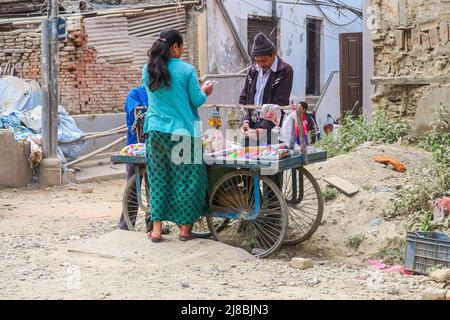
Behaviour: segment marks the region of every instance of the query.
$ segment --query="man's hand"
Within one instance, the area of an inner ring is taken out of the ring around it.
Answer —
[[[244,137],[248,137],[251,139],[256,139],[258,135],[258,130],[260,129],[251,129],[248,122],[245,122],[241,128],[241,131]]]
[[[241,128],[241,132],[246,136],[248,136],[250,132],[249,122],[248,124],[248,122],[244,122]]]

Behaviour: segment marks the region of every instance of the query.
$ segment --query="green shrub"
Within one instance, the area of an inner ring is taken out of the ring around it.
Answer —
[[[417,142],[417,146],[432,153],[435,160],[448,166],[450,166],[450,132],[445,132],[449,127],[449,118],[450,116],[446,108],[441,104],[433,116],[432,129],[423,135]]]
[[[385,263],[391,265],[404,264],[405,260],[405,253],[406,239],[399,237],[395,237],[387,240],[386,246],[379,250],[374,256],[374,258],[381,259]]]
[[[449,229],[448,220],[435,225],[431,220],[433,209],[431,202],[438,198],[445,196],[450,196],[450,171],[447,165],[434,160],[430,160],[422,163],[416,168],[411,169],[408,173],[408,179],[412,183],[400,190],[393,196],[389,205],[382,211],[387,218],[392,218],[398,216],[408,216],[408,230],[414,230],[420,229],[424,231],[429,231],[439,229]]]
[[[401,138],[406,136],[410,129],[410,121],[402,119],[395,119],[389,118],[385,112],[380,109],[375,109],[371,123],[362,116],[355,117],[349,114],[344,117],[343,123],[337,135],[330,133],[325,135],[317,144],[318,147],[327,151],[329,158],[340,154],[348,153],[364,142],[371,141],[389,144],[395,143]]]
[[[366,238],[362,233],[354,233],[347,238],[346,242],[346,246],[354,249],[356,251]]]
[[[335,188],[328,186],[327,186],[322,190],[322,194],[325,201],[330,201],[336,198],[337,194],[337,190]]]

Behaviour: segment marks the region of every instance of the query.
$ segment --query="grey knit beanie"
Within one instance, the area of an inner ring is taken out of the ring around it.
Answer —
[[[272,55],[275,51],[275,47],[274,43],[267,38],[263,33],[259,33],[255,36],[252,49],[252,54],[254,57],[259,56],[267,56]]]

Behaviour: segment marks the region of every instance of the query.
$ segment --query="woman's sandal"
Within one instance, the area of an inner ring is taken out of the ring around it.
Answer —
[[[154,243],[158,243],[162,241],[162,239],[161,235],[158,237],[153,237],[152,234],[154,233],[150,232],[147,235],[148,238]]]
[[[184,236],[180,234],[179,236],[179,240],[182,241],[187,241],[192,239],[193,237],[191,233],[189,235],[185,236]]]

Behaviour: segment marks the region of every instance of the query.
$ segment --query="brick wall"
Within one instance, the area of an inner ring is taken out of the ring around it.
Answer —
[[[59,78],[59,85],[60,102],[71,114],[112,112],[123,110],[125,101],[128,91],[132,88],[140,85],[140,70],[130,63],[118,64],[110,64],[103,60],[96,60],[96,48],[88,47],[86,34],[83,20],[70,22],[69,32],[67,41],[60,44],[58,80]],[[15,75],[28,79],[33,79],[40,82],[40,30],[17,30],[10,32],[0,33],[0,67],[5,68],[8,63],[15,67]]]
[[[401,77],[409,79],[419,77],[435,78],[450,75],[450,40],[449,36],[450,26],[450,0],[400,0],[396,1],[384,0],[372,0],[372,4],[378,13],[376,27],[372,34],[374,49],[374,77]],[[403,116],[410,117],[414,116],[419,100],[445,83],[399,85],[387,83],[377,85],[373,99],[374,105],[382,107],[394,116]]]

